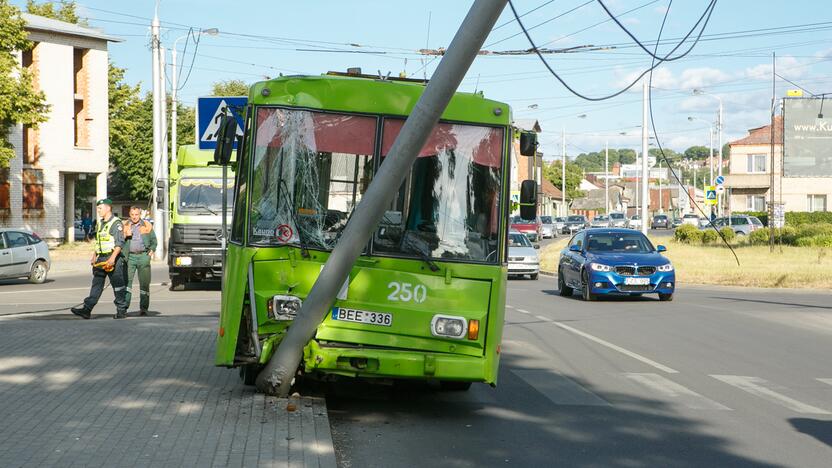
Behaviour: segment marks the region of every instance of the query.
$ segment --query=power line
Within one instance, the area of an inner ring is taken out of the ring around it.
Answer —
[[[541,45],[541,47],[546,46],[551,44],[576,35],[580,33],[596,27],[611,21],[609,18],[586,27],[574,32],[545,43]],[[658,0],[653,0],[633,8],[622,13],[621,12],[621,16],[631,13],[651,5],[658,2]]]
[[[538,6],[528,11],[520,16],[521,18],[538,10],[554,2],[556,0],[549,0]],[[499,25],[492,28],[491,33],[505,26],[514,22],[514,19],[511,19]]]
[[[546,24],[580,9],[592,3],[595,0],[589,0],[567,11],[528,28],[530,31]],[[513,38],[521,34],[522,33],[517,33],[497,41],[491,43],[484,46],[485,48],[504,42]],[[520,22],[520,16],[517,15],[515,10],[515,21]]]

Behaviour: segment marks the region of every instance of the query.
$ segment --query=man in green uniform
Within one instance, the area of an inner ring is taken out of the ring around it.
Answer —
[[[122,253],[124,239],[122,222],[112,212],[112,201],[108,199],[101,199],[96,204],[98,219],[95,232],[95,250],[91,260],[93,267],[93,279],[89,296],[85,298],[82,306],[71,308],[72,313],[85,319],[89,319],[93,308],[97,303],[104,288],[105,278],[109,278],[115,297],[116,314],[112,318],[119,319],[125,318],[128,304],[125,300],[127,272],[126,263]]]
[[[132,286],[134,275],[138,273],[140,293],[140,316],[146,316],[149,308],[151,272],[151,263],[157,244],[157,239],[152,224],[141,218],[141,209],[136,206],[132,206],[129,213],[129,220],[124,223],[125,242],[123,247],[127,260],[127,277],[126,304],[130,304],[132,296]]]

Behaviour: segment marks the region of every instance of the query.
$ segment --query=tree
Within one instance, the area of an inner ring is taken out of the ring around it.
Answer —
[[[637,154],[635,150],[631,149],[619,149],[618,152],[619,159],[617,160],[622,164],[634,164],[636,161],[636,156]]]
[[[11,159],[15,156],[15,150],[8,138],[9,129],[13,124],[36,125],[47,120],[48,107],[43,93],[34,89],[31,73],[18,63],[17,52],[30,50],[33,45],[27,38],[28,34],[25,30],[25,23],[18,8],[9,4],[7,0],[0,0],[0,168],[7,168]]]
[[[39,4],[32,0],[27,0],[26,7],[27,12],[35,15],[42,16],[70,23],[87,26],[86,21],[82,20],[77,14],[75,1],[61,1],[59,2],[49,1]],[[59,3],[57,9],[55,3]]]
[[[583,178],[583,171],[581,167],[574,162],[567,161],[566,166],[566,196],[572,199],[578,198],[583,196],[583,192],[578,189]],[[553,161],[548,163],[544,163],[543,170],[544,177],[552,183],[556,187],[560,189],[562,186],[562,161]]]
[[[686,159],[699,160],[703,160],[708,158],[710,154],[710,148],[703,146],[692,146],[684,151],[684,155]]]
[[[211,95],[216,96],[248,96],[249,92],[249,87],[243,80],[228,80],[214,83],[212,87],[212,91]]]

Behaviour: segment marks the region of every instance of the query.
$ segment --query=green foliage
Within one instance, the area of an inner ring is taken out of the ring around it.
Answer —
[[[249,92],[249,86],[243,80],[227,80],[213,83],[211,95],[216,96],[248,96]]]
[[[730,242],[734,241],[736,237],[736,234],[733,229],[727,226],[722,228],[721,228],[719,232],[723,235],[721,236],[726,240],[724,241]]]
[[[605,166],[606,158],[605,149],[588,153],[581,153],[575,159],[575,163],[586,172],[603,172]],[[615,149],[611,148],[608,150],[609,164],[609,169],[612,170],[613,165],[617,162],[621,164],[631,164],[635,162],[636,156],[636,152],[631,149]]]
[[[648,152],[649,155],[655,157],[657,161],[662,163],[662,165],[666,167],[666,161],[663,159],[666,158],[672,164],[677,163],[681,159],[683,155],[678,153],[671,149],[667,148],[663,148],[663,152],[664,158],[662,156],[662,152],[657,148],[651,148]]]
[[[806,237],[801,237],[796,240],[795,245],[799,247],[822,247],[827,248],[832,247],[832,234],[822,234]]]
[[[17,63],[17,52],[30,50],[33,44],[27,39],[28,34],[25,30],[25,23],[20,14],[20,10],[6,0],[0,0],[0,168],[6,168],[16,152],[8,139],[9,128],[14,124],[36,125],[46,120],[49,107],[42,92],[35,91],[30,73]]]
[[[583,177],[583,171],[580,166],[573,162],[567,161],[566,166],[566,194],[571,200],[583,196],[583,192],[578,189]],[[556,187],[560,189],[562,186],[562,161],[554,161],[547,163],[544,162],[543,169],[543,176],[547,179]]]
[[[832,212],[786,212],[785,219],[787,225],[799,226],[807,224],[816,224],[821,223],[832,224]]]
[[[691,237],[696,235],[693,233],[698,233],[699,231],[695,226],[688,224],[683,224],[676,229],[675,234],[675,239],[678,241],[688,243]]]
[[[769,229],[759,229],[751,232],[748,236],[748,242],[752,245],[767,245],[769,242],[769,235],[770,237]]]
[[[51,18],[70,23],[86,26],[88,24],[78,16],[76,10],[77,6],[74,1],[59,1],[61,2],[47,1],[39,4],[32,0],[27,0],[26,7],[27,12],[36,15]],[[59,5],[56,8],[56,3]]]
[[[699,160],[703,160],[707,159],[710,155],[710,148],[703,146],[692,146],[685,150],[683,154],[686,159]],[[718,154],[716,150],[714,150],[714,154]]]
[[[713,229],[707,229],[703,231],[700,231],[702,235],[702,243],[707,244],[714,243],[720,240],[719,234]]]
[[[796,237],[799,238],[832,235],[832,224],[824,223],[817,224],[808,224],[796,227],[797,232]]]

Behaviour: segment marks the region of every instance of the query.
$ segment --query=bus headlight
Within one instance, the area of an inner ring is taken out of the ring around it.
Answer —
[[[272,318],[278,320],[293,320],[302,307],[302,300],[295,296],[279,295],[275,295],[269,303],[268,308],[268,315]]]
[[[461,339],[465,337],[468,331],[467,323],[466,319],[462,317],[441,315],[435,315],[431,322],[431,331],[434,336],[448,338]]]

